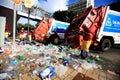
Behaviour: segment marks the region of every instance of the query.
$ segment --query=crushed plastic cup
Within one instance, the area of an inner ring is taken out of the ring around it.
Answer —
[[[0,46],[0,54],[4,53],[3,52],[2,48]]]
[[[11,77],[12,78],[16,78],[18,76],[18,72],[16,71],[9,71],[8,73]]]
[[[77,71],[81,73],[83,72],[83,69],[80,67],[79,66]]]
[[[9,55],[13,53],[11,52],[13,51],[6,49],[2,52],[7,54]]]
[[[34,49],[33,48],[31,45],[26,44],[26,46],[25,44],[26,50],[30,51]]]
[[[17,55],[16,58],[20,60],[23,60],[25,58],[23,56],[19,55]]]
[[[85,62],[81,64],[81,67],[87,70],[92,70],[93,69],[92,64],[87,62],[86,60]]]
[[[73,58],[71,56],[69,59],[69,62],[72,62],[73,60]]]
[[[39,67],[34,70],[32,72],[33,75],[39,75],[39,73],[41,70],[41,68]]]
[[[14,66],[8,65],[10,66],[6,67],[4,71],[7,72],[12,71],[14,68]]]
[[[29,48],[25,48],[28,50],[32,50],[32,47],[27,47]]]
[[[73,68],[76,69],[78,68],[79,64],[75,63],[74,65],[73,63]]]

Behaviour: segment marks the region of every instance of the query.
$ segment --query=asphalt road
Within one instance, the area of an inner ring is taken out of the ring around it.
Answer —
[[[90,52],[96,55],[99,55],[101,59],[102,58],[103,60],[104,61],[100,63],[99,61],[98,64],[101,64],[103,69],[103,70],[107,70],[105,71],[110,70],[114,72],[120,72],[120,46],[115,46],[117,47],[112,48],[106,52],[99,51],[95,50],[91,50]]]

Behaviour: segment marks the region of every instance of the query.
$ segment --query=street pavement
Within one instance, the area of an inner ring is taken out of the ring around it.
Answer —
[[[59,77],[56,73],[55,76],[51,79],[54,80],[118,80],[120,79],[120,75],[116,74],[113,73],[116,72],[120,72],[120,57],[119,59],[120,55],[120,48],[118,47],[113,47],[115,48],[111,48],[109,51],[105,52],[100,51],[96,50],[90,50],[90,54],[91,53],[95,55],[99,55],[100,58],[103,59],[103,62],[96,62],[102,66],[102,69],[98,69],[88,70],[83,69],[83,68],[81,69],[77,68],[79,69],[74,69],[69,66],[68,65],[68,69],[67,71],[64,75],[60,76]],[[28,74],[25,74],[21,76],[19,76],[23,79],[21,80],[42,80],[38,77],[33,77],[32,78],[31,73],[26,73]],[[12,80],[19,80],[19,77],[15,79]]]

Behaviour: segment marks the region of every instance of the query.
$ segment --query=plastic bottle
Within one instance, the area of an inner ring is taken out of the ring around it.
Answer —
[[[13,66],[15,66],[19,63],[15,60],[10,60],[10,64]]]
[[[49,78],[52,78],[55,74],[55,72],[53,71],[49,73],[51,74],[48,75]]]
[[[87,62],[89,63],[93,63],[93,60],[89,58],[86,58]]]
[[[0,54],[4,53],[3,52],[2,48],[0,46]]]
[[[63,63],[64,66],[67,66],[68,64],[68,60],[65,60]]]
[[[95,60],[99,62],[103,62],[103,59],[99,58],[99,56],[97,56],[96,55]]]
[[[6,73],[0,73],[0,80],[5,80],[3,79],[12,78]]]
[[[4,71],[7,72],[12,71],[14,68],[15,67],[10,65],[6,68],[5,69]]]
[[[16,59],[23,60],[24,58],[24,57],[20,55],[15,56],[18,58]]]
[[[50,66],[41,72],[40,73],[40,77],[43,79],[47,77],[48,75],[51,76],[49,74],[52,72],[54,72],[54,67],[52,66]]]
[[[75,63],[73,66],[74,69],[77,69],[79,65],[80,64]]]

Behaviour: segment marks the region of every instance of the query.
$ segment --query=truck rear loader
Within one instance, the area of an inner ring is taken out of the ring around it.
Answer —
[[[65,33],[65,43],[70,45],[71,47],[76,48],[80,48],[82,44],[83,39],[83,35],[78,34],[79,32],[84,31],[83,26],[86,25],[92,35],[93,39],[92,37],[92,46],[96,46],[103,51],[107,51],[108,50],[115,44],[120,44],[120,12],[114,11],[115,10],[110,10],[110,7],[108,6],[100,6],[102,7],[94,8],[96,7],[91,7],[87,8],[84,12],[74,18],[67,29]]]

